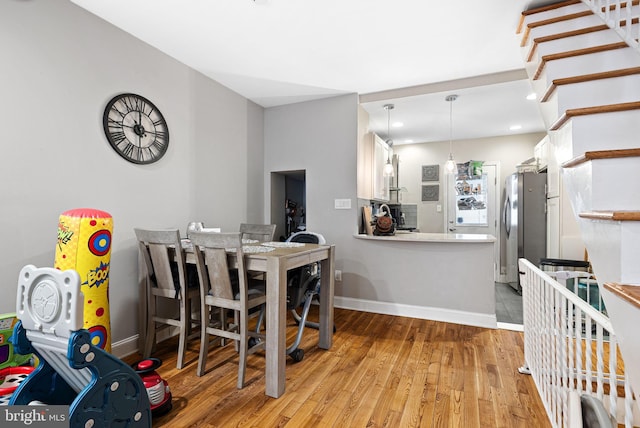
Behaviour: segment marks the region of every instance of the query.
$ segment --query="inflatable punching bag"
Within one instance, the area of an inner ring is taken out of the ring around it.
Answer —
[[[108,293],[112,226],[112,216],[104,211],[84,208],[66,211],[60,215],[58,224],[57,243],[55,255],[55,268],[62,270],[73,269],[77,271],[81,280],[81,289],[84,295],[84,326],[90,333],[92,344],[111,353],[110,317]]]

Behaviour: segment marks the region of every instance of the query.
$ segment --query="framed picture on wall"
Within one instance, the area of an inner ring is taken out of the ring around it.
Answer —
[[[422,185],[422,201],[439,201],[439,185],[435,184],[436,185]]]
[[[422,181],[438,181],[439,179],[439,165],[435,164],[437,165],[423,165],[422,168]]]

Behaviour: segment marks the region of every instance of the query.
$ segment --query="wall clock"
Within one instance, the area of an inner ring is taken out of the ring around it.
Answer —
[[[128,161],[138,164],[148,164],[158,161],[166,152],[169,142],[169,132],[167,124],[159,109],[150,101],[144,97],[130,93],[115,95],[108,103],[104,111],[103,120],[103,126],[105,134],[112,148],[122,157]]]

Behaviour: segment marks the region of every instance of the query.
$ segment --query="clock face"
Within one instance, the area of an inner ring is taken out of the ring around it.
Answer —
[[[138,164],[148,164],[159,160],[166,152],[169,142],[169,133],[166,121],[161,113],[151,101],[139,95],[129,93],[118,95],[111,99],[105,109],[103,117],[103,125],[105,133],[110,144],[120,156],[129,161]]]

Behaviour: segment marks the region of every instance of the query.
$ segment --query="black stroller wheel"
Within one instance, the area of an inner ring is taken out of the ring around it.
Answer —
[[[298,348],[291,352],[290,355],[295,362],[299,362],[303,360],[304,356],[304,350]]]

